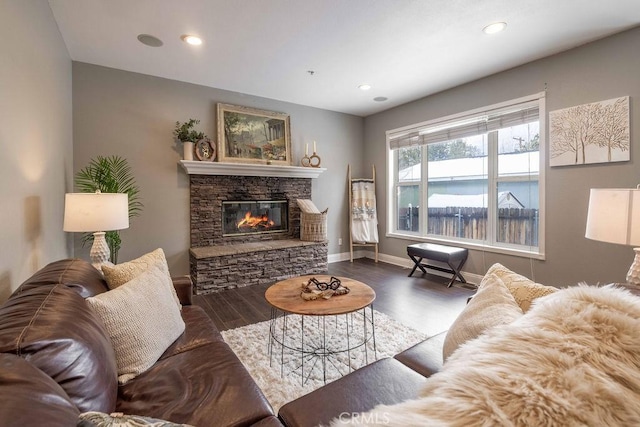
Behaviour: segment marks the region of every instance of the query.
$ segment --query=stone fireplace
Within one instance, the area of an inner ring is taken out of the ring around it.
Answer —
[[[300,213],[296,199],[311,199],[311,178],[294,176],[301,173],[310,173],[299,169],[312,169],[289,166],[280,168],[278,174],[290,175],[289,170],[294,172],[293,176],[263,176],[274,171],[272,166],[235,165],[233,175],[214,174],[196,173],[202,170],[190,171],[187,166],[217,168],[227,168],[231,166],[218,163],[180,161],[190,175],[190,273],[197,294],[204,294],[226,289],[257,284],[271,283],[298,275],[327,273],[327,242],[305,242],[300,240]],[[259,168],[258,176],[244,176],[238,166],[247,166],[249,171]]]

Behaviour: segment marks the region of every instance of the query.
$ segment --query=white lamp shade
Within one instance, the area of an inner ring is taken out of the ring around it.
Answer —
[[[595,240],[612,243],[636,246],[640,246],[640,189],[591,189],[590,195],[585,237]]]
[[[125,193],[67,193],[65,196],[65,206],[63,230],[69,232],[86,232],[107,231],[125,229],[129,227],[128,203],[128,195]]]

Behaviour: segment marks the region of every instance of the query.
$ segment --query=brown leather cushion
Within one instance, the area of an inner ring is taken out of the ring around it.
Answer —
[[[13,353],[24,358],[49,376],[62,387],[81,412],[92,410],[108,412],[114,411],[117,391],[117,373],[114,353],[109,340],[100,321],[77,292],[70,288],[60,285],[43,285],[27,289],[9,299],[0,309],[0,353]]]
[[[29,426],[45,425],[60,426],[72,426],[76,424],[79,411],[69,399],[62,388],[47,375],[22,358],[11,354],[0,354],[0,418],[2,425]]]
[[[80,259],[66,259],[53,262],[41,269],[28,279],[15,291],[13,295],[17,295],[26,290],[36,287],[47,285],[64,284],[75,290],[84,297],[94,296],[108,290],[107,284],[101,273],[88,262]]]
[[[269,417],[263,419],[253,424],[252,423],[252,427],[282,427],[283,425],[277,417],[273,416],[269,416]]]
[[[394,356],[394,358],[423,376],[428,377],[441,370],[443,365],[443,344],[447,333],[446,331],[429,338]]]
[[[185,324],[185,332],[172,343],[161,356],[159,361],[172,356],[212,342],[223,341],[223,337],[214,324],[201,307],[197,306],[184,306],[181,312],[182,318]]]
[[[243,426],[250,425],[273,414],[272,409],[260,389],[228,345],[223,341],[216,341],[194,348],[160,360],[151,368],[125,384],[120,386],[116,411],[130,414],[141,414],[178,423],[185,423],[198,426]]]
[[[380,404],[394,404],[409,399],[417,398],[421,389],[426,382],[425,378],[396,360],[391,358],[386,358],[364,367],[345,376],[283,406],[280,410],[278,416],[286,426],[316,426],[321,424],[328,425],[331,420],[342,417],[348,418],[354,413],[365,412]]]

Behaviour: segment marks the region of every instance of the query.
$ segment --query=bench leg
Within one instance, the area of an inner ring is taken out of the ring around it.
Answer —
[[[413,255],[409,255],[409,256],[412,260],[414,263],[414,264],[413,268],[409,274],[408,277],[411,277],[412,275],[418,267],[419,267],[422,272],[425,273],[426,273],[426,271],[421,264],[423,258],[421,256],[418,261]]]
[[[458,277],[461,283],[467,283],[465,278],[464,278],[460,272],[461,269],[467,258],[463,258],[459,263],[457,267],[453,266],[451,262],[447,262],[447,263],[451,269],[453,276],[449,282],[447,287],[451,287],[455,281],[457,276]]]

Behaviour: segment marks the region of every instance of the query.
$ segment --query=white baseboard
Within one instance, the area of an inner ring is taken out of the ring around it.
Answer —
[[[379,253],[378,257],[379,261],[409,269],[413,268],[413,262],[408,258],[404,258],[386,254]],[[479,285],[483,277],[484,276],[464,271],[461,272],[469,284],[477,286]],[[328,256],[328,262],[330,263],[350,260],[350,252],[333,254]],[[364,250],[354,251],[354,259],[363,258],[375,259],[375,252]],[[447,273],[434,270],[429,270],[429,274],[449,278],[452,276]]]
[[[341,252],[343,253],[331,254],[328,255],[328,263],[331,263],[345,261],[350,261],[350,252]],[[358,250],[354,252],[354,259],[362,258],[366,258],[368,251],[364,250]]]

